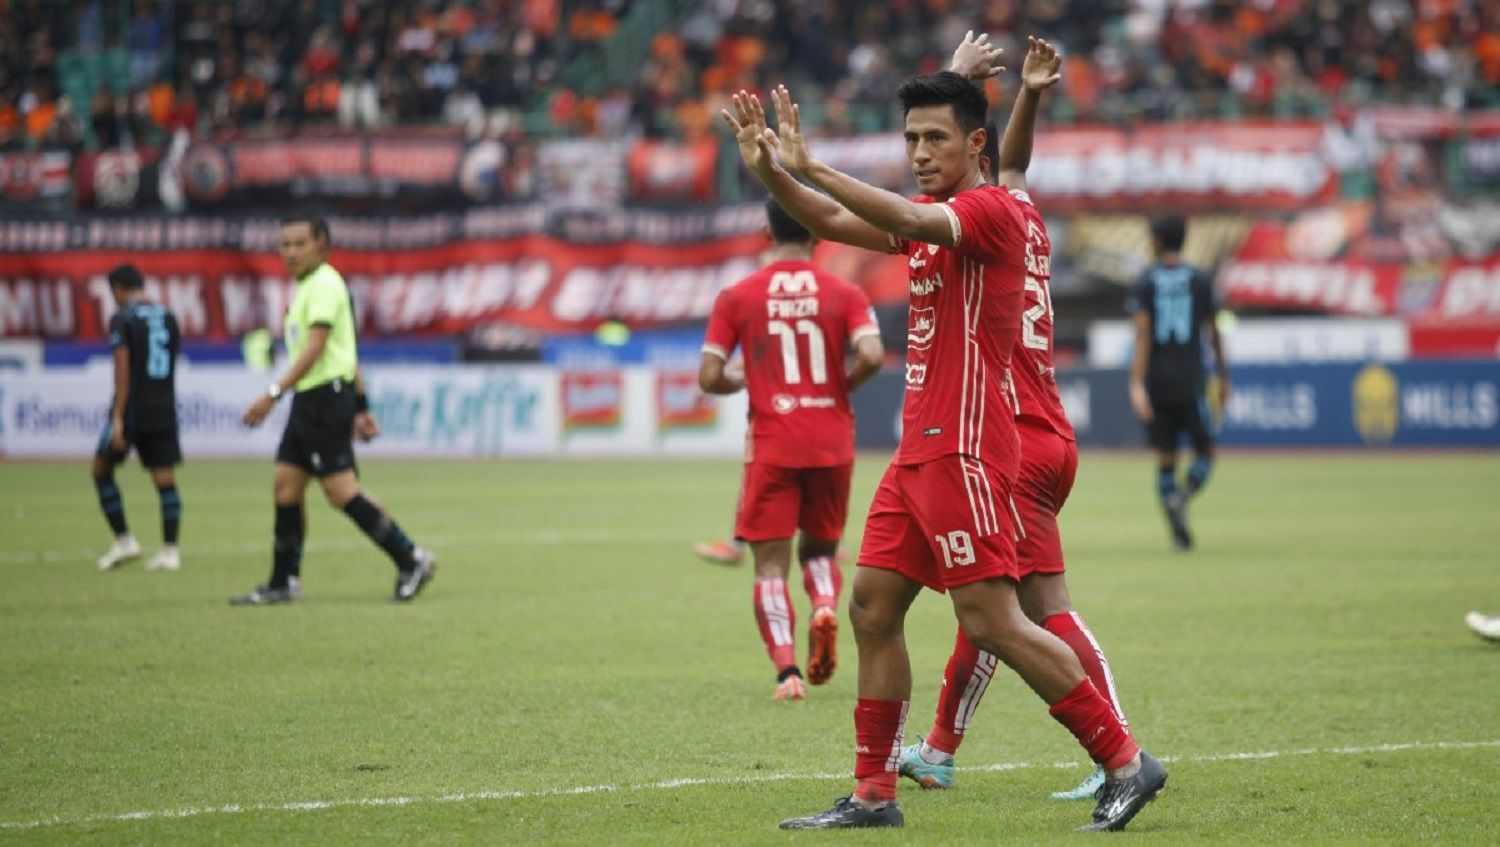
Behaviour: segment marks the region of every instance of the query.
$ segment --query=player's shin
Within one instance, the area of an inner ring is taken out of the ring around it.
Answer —
[[[292,578],[299,578],[305,529],[304,511],[301,503],[287,505],[277,504],[275,513],[273,559],[273,571],[269,585],[273,589],[287,588]]]
[[[1169,504],[1177,494],[1176,466],[1168,468],[1159,468],[1157,478],[1157,489],[1159,498],[1163,504]]]
[[[855,799],[868,804],[875,804],[895,798],[902,739],[909,701],[893,701],[859,698],[854,713],[856,738]]]
[[[1115,771],[1126,766],[1135,759],[1139,749],[1129,733],[1116,715],[1108,700],[1101,696],[1089,679],[1085,678],[1065,697],[1050,707],[1049,713],[1076,737],[1092,759],[1108,771]]]
[[[95,476],[94,481],[100,506],[113,532],[117,538],[128,534],[128,528],[124,511],[122,495],[111,472],[108,476]]]
[[[963,735],[989,685],[997,666],[996,656],[977,649],[959,627],[954,649],[946,666],[933,726],[925,740],[924,758],[929,758],[931,751],[952,756],[956,753],[962,741]]]
[[[816,556],[807,558],[803,562],[804,588],[812,603],[814,609],[826,607],[836,609],[842,589],[842,576],[832,556]]]
[[[1201,455],[1194,458],[1190,465],[1186,475],[1185,490],[1186,495],[1191,497],[1203,488],[1210,477],[1213,465],[1213,457]]]
[[[1118,699],[1111,670],[1105,655],[1081,616],[1075,611],[1054,614],[1043,621],[1043,627],[1063,641],[1075,654],[1096,691],[1107,700],[1124,728],[1129,732],[1129,725]]]
[[[754,611],[762,640],[779,676],[796,670],[794,631],[794,612],[786,582],[782,579],[760,579],[754,583]]]
[[[180,527],[182,506],[177,487],[173,486],[159,488],[158,492],[161,515],[163,543],[168,546],[176,546]]]
[[[415,544],[394,521],[377,506],[362,494],[358,494],[346,503],[343,510],[375,544],[383,549],[401,571],[407,572],[416,567]]]

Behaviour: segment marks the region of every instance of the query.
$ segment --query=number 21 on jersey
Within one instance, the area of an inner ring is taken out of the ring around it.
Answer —
[[[1048,350],[1050,340],[1045,332],[1038,330],[1037,322],[1045,317],[1050,323],[1053,313],[1049,290],[1038,278],[1028,275],[1025,281],[1025,291],[1035,294],[1037,302],[1022,313],[1022,344],[1029,349]]]

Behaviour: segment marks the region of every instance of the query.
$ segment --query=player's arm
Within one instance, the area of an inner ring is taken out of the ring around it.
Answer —
[[[779,204],[818,239],[844,243],[878,252],[890,252],[892,245],[888,235],[872,226],[829,197],[802,184],[779,164],[769,148],[763,149],[759,141],[766,128],[764,112],[758,97],[743,90],[732,96],[733,113],[727,109],[720,112],[734,135],[743,160],[749,169],[759,178]]]
[[[859,335],[853,342],[855,357],[847,377],[848,392],[853,392],[876,375],[882,368],[884,361],[884,349],[878,331]]]
[[[1209,313],[1203,322],[1203,329],[1207,336],[1214,358],[1219,388],[1218,398],[1214,398],[1220,409],[1226,408],[1230,394],[1230,379],[1226,360],[1223,348],[1222,337],[1217,324],[1217,307],[1210,293],[1210,306]]]
[[[262,395],[256,399],[244,413],[243,423],[248,426],[258,426],[270,412],[281,395],[293,389],[298,381],[304,376],[325,352],[332,325],[319,323],[309,327],[305,346],[285,373]]]
[[[378,436],[380,431],[378,421],[369,409],[366,384],[362,373],[362,369],[356,366],[353,382],[353,387],[356,404],[356,415],[354,421],[354,435],[362,441],[369,441]]]
[[[114,390],[110,412],[111,432],[111,447],[117,451],[123,451],[126,447],[124,427],[124,416],[130,389],[130,362],[128,344],[118,344],[113,349],[113,378]]]
[[[700,368],[698,376],[700,389],[707,394],[727,395],[736,393],[743,389],[745,385],[743,372],[732,372],[727,365],[727,360],[717,351],[704,350],[701,356]]]
[[[1152,330],[1150,313],[1144,308],[1138,308],[1133,315],[1135,331],[1135,339],[1129,379],[1129,396],[1132,407],[1138,417],[1145,423],[1149,423],[1155,415],[1145,385],[1151,347]]]
[[[901,239],[950,247],[956,246],[959,234],[950,211],[941,204],[913,202],[898,194],[870,185],[837,170],[815,158],[808,152],[800,123],[800,111],[783,85],[772,93],[779,121],[779,133],[767,130],[757,141],[764,154],[776,156],[786,170],[801,175],[843,207],[876,229]],[[891,250],[888,240],[884,250]]]
[[[1042,92],[1060,80],[1061,58],[1050,43],[1034,37],[1028,37],[1029,47],[1021,73],[1022,86],[1016,97],[1011,114],[1000,144],[997,166],[997,181],[1012,190],[1027,191],[1025,175],[1032,157],[1036,116]]]

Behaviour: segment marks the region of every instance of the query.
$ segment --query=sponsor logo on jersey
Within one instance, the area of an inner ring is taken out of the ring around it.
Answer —
[[[798,406],[798,402],[796,398],[787,394],[777,394],[772,397],[772,406],[779,414],[788,414],[795,410]]]
[[[935,334],[936,318],[935,307],[925,307],[910,309],[909,327],[907,340],[909,347],[920,350],[926,349],[930,346]]]
[[[926,364],[912,363],[907,363],[906,368],[905,381],[908,387],[920,387],[925,381],[927,366]]]

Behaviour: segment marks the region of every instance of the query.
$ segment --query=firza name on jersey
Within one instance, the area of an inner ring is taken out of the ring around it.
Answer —
[[[815,297],[800,297],[792,299],[780,299],[774,298],[767,300],[768,319],[812,317],[819,315],[819,300]]]

